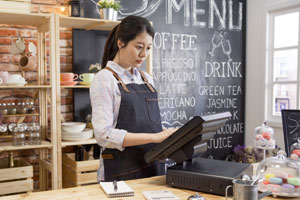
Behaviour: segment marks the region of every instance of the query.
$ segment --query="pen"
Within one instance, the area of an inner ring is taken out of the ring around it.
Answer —
[[[118,190],[117,181],[115,180],[113,181],[114,191],[116,192]]]

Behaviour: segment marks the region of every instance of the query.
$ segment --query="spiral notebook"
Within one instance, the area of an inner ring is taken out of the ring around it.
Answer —
[[[117,188],[115,191],[113,182],[100,182],[100,185],[101,187],[104,191],[108,197],[121,197],[134,196],[134,191],[123,181],[118,181],[117,184]]]

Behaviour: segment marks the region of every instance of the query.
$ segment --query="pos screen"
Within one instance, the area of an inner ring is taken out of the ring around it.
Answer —
[[[189,121],[180,128],[172,135],[162,142],[156,145],[145,154],[144,158],[147,163],[157,160],[163,160],[169,158],[178,163],[182,162],[186,160],[191,159],[196,150],[195,151],[195,147],[200,146],[205,147],[205,152],[207,145],[207,141],[213,137],[216,131],[220,128],[225,125],[225,123],[231,116],[230,112],[225,112],[221,113],[202,116],[196,116]]]

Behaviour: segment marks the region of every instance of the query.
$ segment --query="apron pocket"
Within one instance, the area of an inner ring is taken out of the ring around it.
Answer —
[[[161,121],[160,112],[158,104],[158,99],[146,99],[148,98],[145,99],[146,101],[148,112],[148,113],[150,120],[156,123],[160,123]]]

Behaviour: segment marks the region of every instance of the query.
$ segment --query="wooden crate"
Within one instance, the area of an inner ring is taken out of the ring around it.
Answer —
[[[33,167],[23,159],[15,159],[14,161],[14,165],[16,165],[12,168],[7,168],[8,164],[8,159],[1,159],[0,162],[0,195],[16,193],[24,192],[28,192],[33,190]]]
[[[63,186],[64,188],[73,187],[84,185],[97,183],[97,171],[99,164],[99,159],[94,160],[75,161],[75,155],[74,153],[70,153],[68,154],[64,154],[62,160]],[[88,157],[92,158],[92,155]]]

